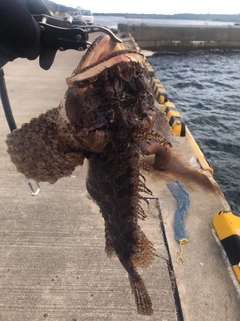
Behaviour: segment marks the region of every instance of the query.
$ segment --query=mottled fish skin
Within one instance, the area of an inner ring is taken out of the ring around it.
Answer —
[[[92,154],[89,160],[89,167],[87,179],[87,189],[89,193],[99,206],[105,222],[106,244],[106,252],[110,257],[115,253],[128,273],[131,286],[135,297],[138,313],[144,315],[153,315],[152,302],[144,283],[137,271],[136,266],[147,267],[155,256],[152,244],[146,237],[138,225],[138,218],[145,218],[140,202],[141,198],[140,192],[152,193],[146,187],[139,170],[141,153],[138,141],[152,139],[163,144],[168,143],[151,129],[153,122],[151,121],[154,116],[154,99],[149,85],[143,73],[143,68],[139,63],[123,61],[103,71],[94,83],[94,97],[102,97],[96,102],[98,106],[94,110],[97,119],[101,119],[104,125],[107,121],[106,134],[111,139],[101,153]],[[86,119],[79,115],[76,107],[79,100],[78,86],[76,82],[66,100],[66,111],[69,119],[73,122],[77,119]],[[95,100],[91,98],[92,106],[95,106]],[[87,90],[91,91],[91,85]],[[86,112],[90,109],[88,105]]]
[[[11,159],[21,173],[38,181],[46,181],[53,183],[61,177],[70,175],[76,166],[81,165],[86,157],[89,161],[89,167],[86,185],[89,193],[99,206],[105,222],[106,246],[106,252],[109,257],[116,254],[128,274],[132,290],[134,294],[138,313],[144,315],[153,315],[152,302],[145,285],[136,267],[146,267],[151,263],[155,255],[153,246],[138,225],[138,218],[144,219],[146,216],[141,206],[142,192],[151,194],[150,190],[145,186],[145,179],[140,173],[140,159],[141,151],[139,141],[156,142],[164,146],[172,145],[158,133],[153,131],[154,122],[156,113],[152,91],[147,80],[144,75],[144,70],[141,64],[131,55],[132,51],[125,48],[116,48],[110,41],[110,37],[106,36],[95,42],[94,47],[98,53],[94,53],[90,47],[89,54],[94,56],[89,63],[87,53],[68,81],[69,87],[64,98],[59,107],[49,111],[8,135],[7,144]],[[108,59],[109,55],[116,58],[116,63],[106,68],[100,68],[101,71],[86,78],[82,77],[85,71],[91,74],[88,64],[92,63],[95,68],[99,60],[104,61]],[[104,43],[105,49],[101,47],[100,53],[97,46]]]

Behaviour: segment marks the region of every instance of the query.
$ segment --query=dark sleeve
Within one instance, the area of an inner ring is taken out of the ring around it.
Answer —
[[[22,57],[30,59],[34,59],[40,54],[40,29],[38,23],[32,18],[31,14],[43,13],[48,14],[48,10],[47,9],[41,0],[0,0],[0,67],[4,65],[7,62],[13,60],[18,57]]]

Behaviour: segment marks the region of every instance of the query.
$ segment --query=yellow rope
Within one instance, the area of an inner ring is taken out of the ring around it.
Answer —
[[[181,265],[181,267],[184,263],[184,260],[182,255],[183,253],[182,245],[188,242],[188,239],[186,238],[181,239],[179,240],[180,252],[176,260],[177,264]]]

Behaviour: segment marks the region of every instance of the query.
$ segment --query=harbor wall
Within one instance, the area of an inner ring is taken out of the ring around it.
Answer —
[[[155,25],[137,24],[133,25],[123,24],[119,24],[118,27],[119,31],[126,32],[130,32],[138,44],[140,48],[155,51],[174,51],[179,52],[184,51],[204,49],[240,49],[240,25],[165,25]]]

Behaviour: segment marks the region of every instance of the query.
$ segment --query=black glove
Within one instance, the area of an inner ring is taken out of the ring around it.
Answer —
[[[40,33],[41,33],[39,25],[31,15],[32,14],[49,14],[49,11],[41,0],[0,0],[0,67],[4,66],[8,62],[13,60],[19,57],[26,58],[30,60],[36,59],[41,54]],[[53,63],[54,55],[51,62],[48,65]],[[45,58],[45,53],[42,54]]]

